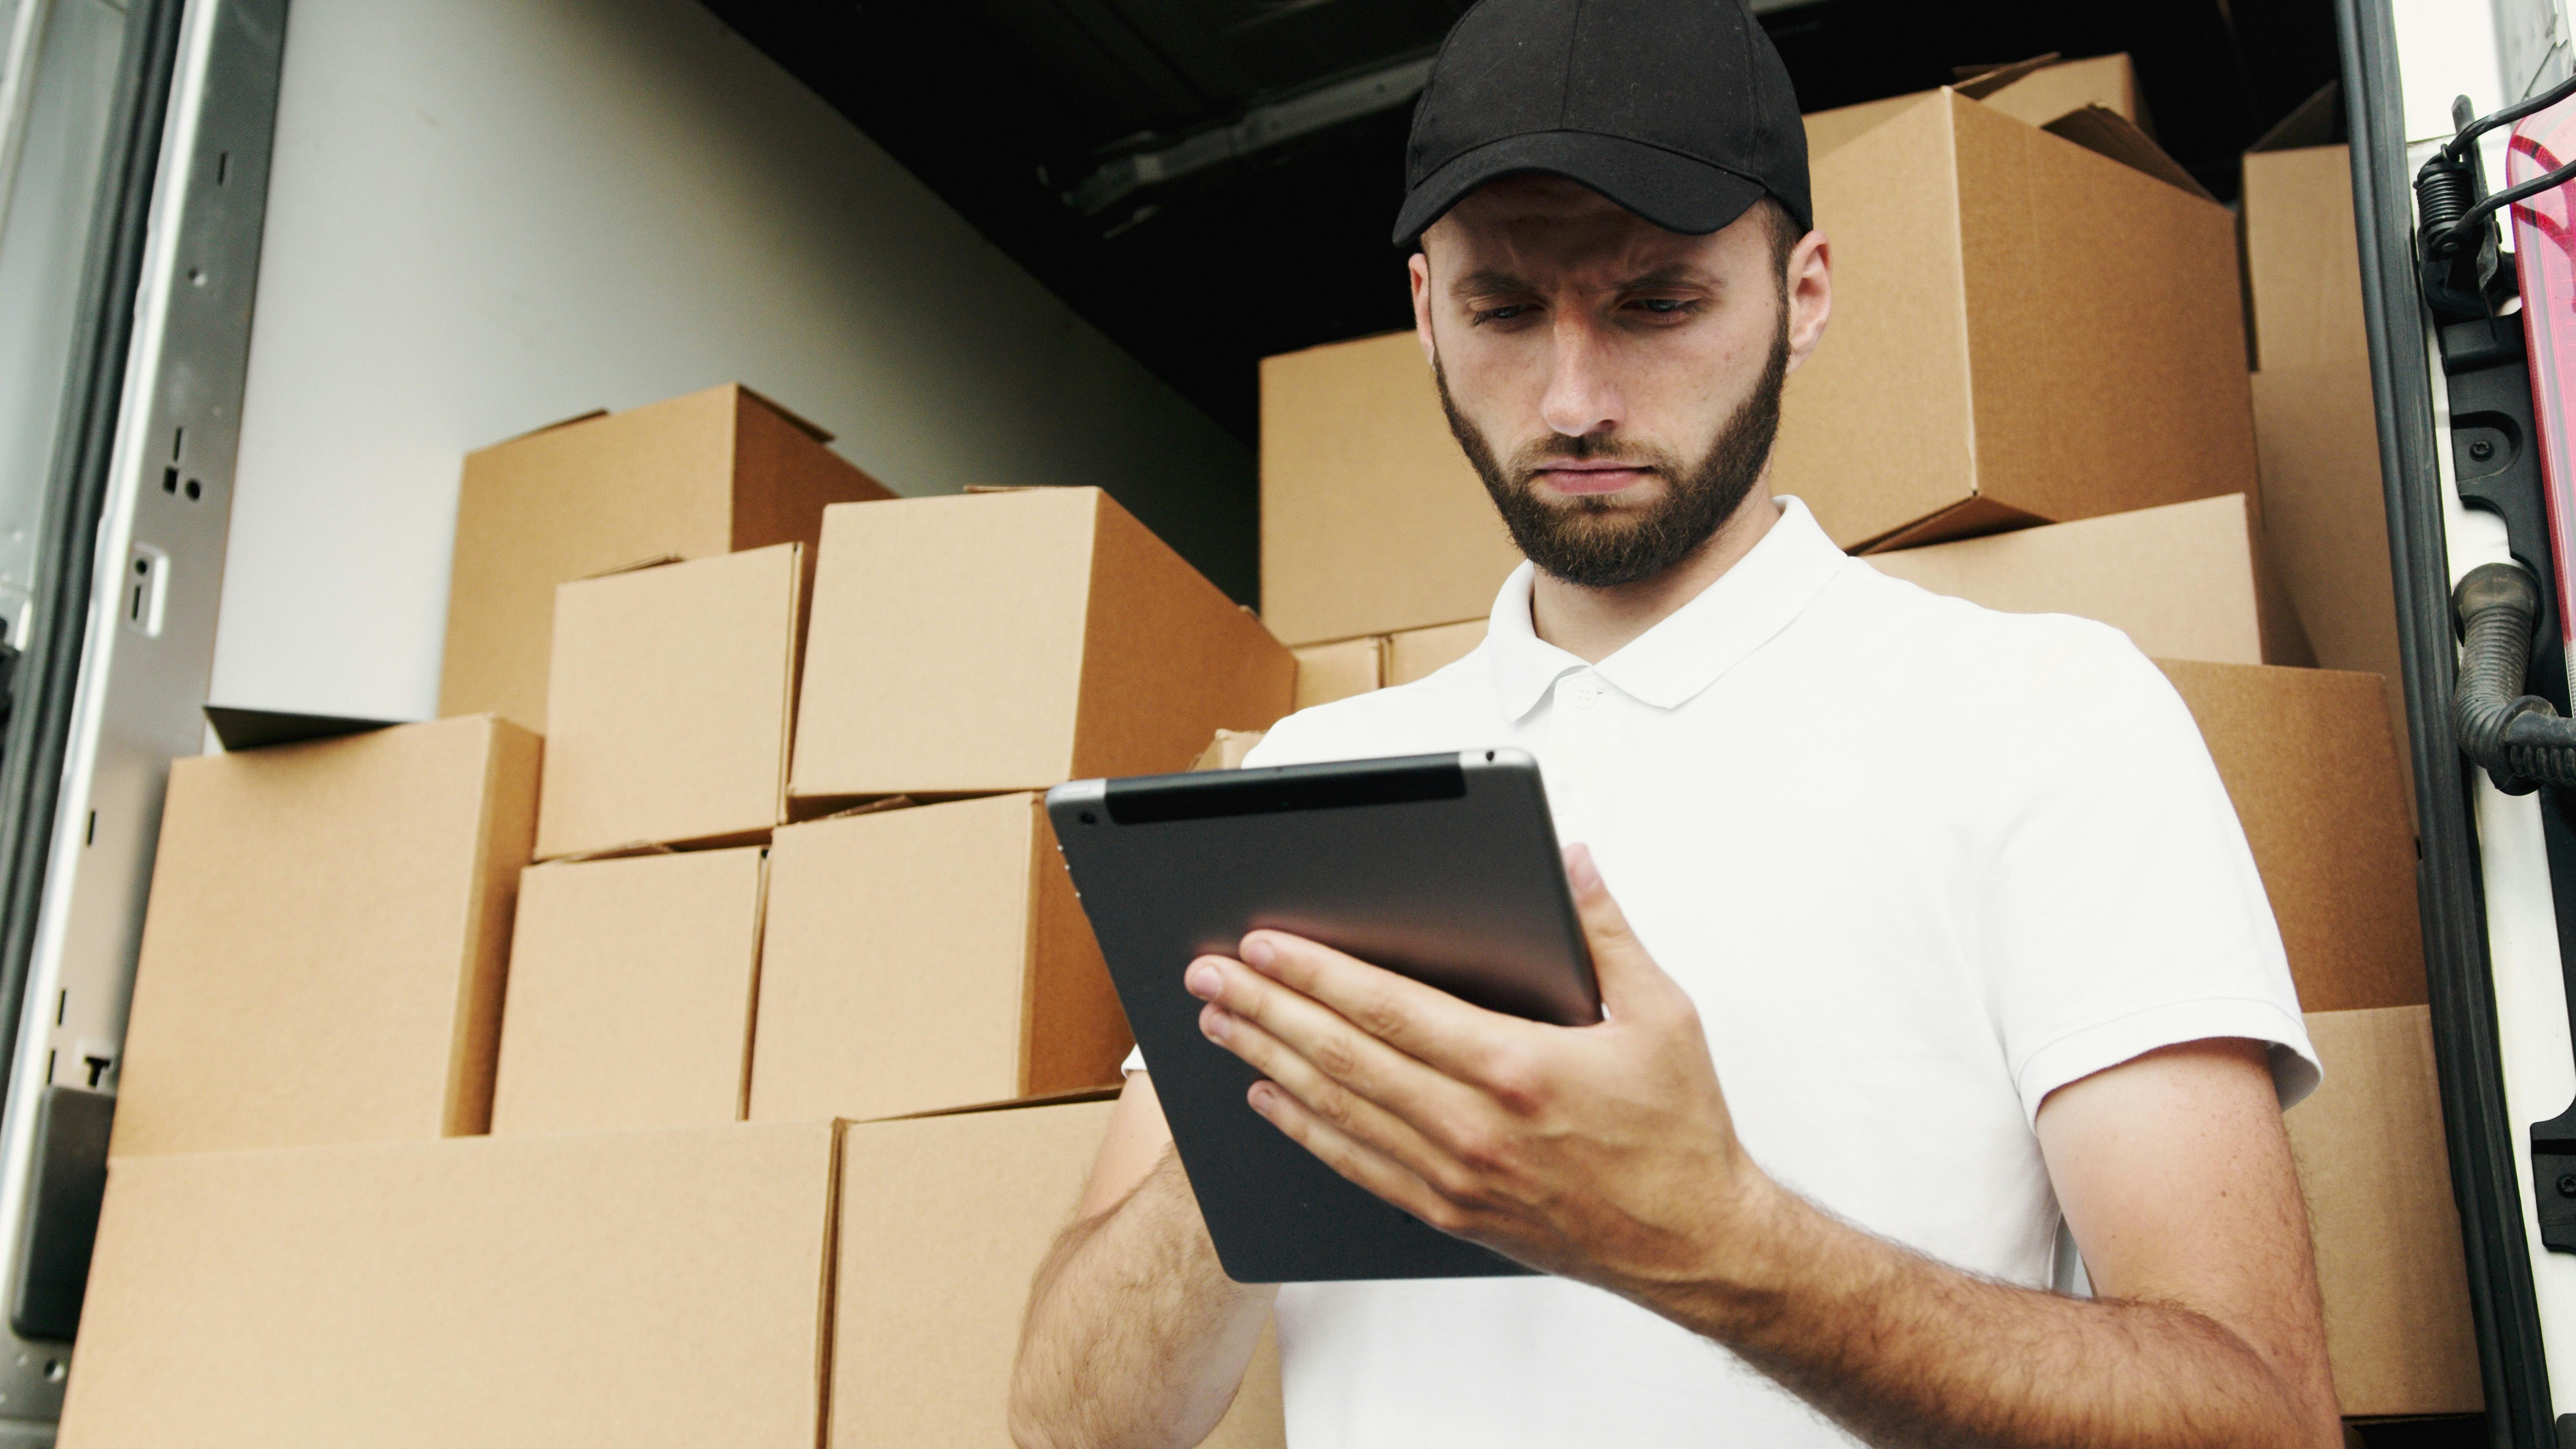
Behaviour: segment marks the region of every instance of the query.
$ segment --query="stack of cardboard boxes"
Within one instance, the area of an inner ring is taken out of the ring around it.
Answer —
[[[2336,99],[2324,95],[2246,156],[2242,224],[2153,145],[2126,57],[2006,67],[1947,89],[1808,117],[1817,224],[1831,237],[1835,308],[1824,344],[1789,380],[1771,485],[1806,501],[1830,536],[1886,574],[2007,611],[2074,613],[2116,625],[2159,661],[2200,724],[2246,829],[2275,910],[2328,1083],[2287,1119],[2307,1185],[2342,1407],[2353,1417],[2476,1412],[2480,1389],[2431,1065],[2402,707],[2393,711],[2394,622],[2345,151],[2331,141]],[[1518,558],[1449,432],[1417,339],[1402,332],[1269,359],[1263,375],[1264,619],[1298,653],[1300,707],[1425,677],[1476,647],[1496,588]],[[1213,746],[1206,764],[1239,764],[1249,740]]]
[[[818,432],[731,387],[519,438],[467,461],[442,720],[181,762],[174,771],[66,1439],[72,1445],[1006,1444],[1006,1386],[1026,1287],[1086,1178],[1130,1039],[1036,793],[1068,777],[1182,769],[1216,731],[1261,729],[1290,707],[1294,662],[1283,647],[1099,491],[1067,488],[897,501],[824,448]],[[1216,1442],[1248,1449],[1281,1437],[1274,1357],[1266,1352]]]
[[[1238,764],[1253,735],[1289,709],[1424,677],[1473,648],[1513,550],[1448,432],[1409,333],[1272,358],[1263,369],[1264,630],[1098,491],[1050,489],[899,500],[828,451],[819,431],[739,387],[563,424],[473,455],[463,490],[440,721],[181,762],[174,773],[136,992],[110,1178],[64,1435],[67,1445],[998,1444],[1020,1302],[1102,1137],[1127,1033],[1039,802],[1062,779]],[[1832,234],[1838,306],[1828,345],[1792,378],[1773,482],[1886,573],[2005,609],[2072,611],[2117,624],[2161,660],[2207,734],[2270,891],[2329,1082],[2290,1118],[2315,1224],[2338,1385],[2350,1415],[2468,1412],[2479,1396],[2431,1077],[2407,795],[2383,694],[2388,596],[2347,213],[2331,214],[2339,162],[2279,148],[2248,158],[2242,274],[2237,224],[2149,141],[2125,58],[2012,66],[1943,90],[1810,118],[1818,222]],[[1214,1444],[1278,1441],[1276,1367],[1265,1355]]]

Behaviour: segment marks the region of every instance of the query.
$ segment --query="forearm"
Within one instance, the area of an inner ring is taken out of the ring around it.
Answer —
[[[2339,1442],[2298,1391],[2237,1334],[2196,1311],[2154,1303],[2083,1300],[1986,1281],[1906,1251],[1833,1219],[1783,1189],[1767,1188],[1751,1210],[1763,1219],[1734,1241],[1768,1244],[1754,1264],[1734,1263],[1710,1280],[1635,1288],[1630,1297],[1719,1342],[1872,1445],[1885,1449],[2040,1449],[2046,1446],[2122,1449],[2215,1444],[2310,1449]]]
[[[1014,1439],[1025,1449],[1186,1449],[1210,1433],[1231,1403],[1275,1296],[1275,1287],[1238,1285],[1224,1275],[1176,1156],[1167,1151],[1152,1173],[1117,1207],[1069,1230],[1056,1246],[1033,1286],[1014,1377],[1010,1417]]]

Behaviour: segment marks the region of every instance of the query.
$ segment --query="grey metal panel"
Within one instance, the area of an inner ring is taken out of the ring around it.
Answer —
[[[61,789],[0,1134],[0,1242],[21,1240],[41,1088],[51,1082],[113,1091],[169,761],[202,748],[202,705],[211,668],[287,0],[191,0],[184,12],[93,568],[89,614]],[[0,1342],[0,1413],[37,1419],[59,1413],[59,1377],[44,1373],[43,1345],[21,1345],[16,1366]]]

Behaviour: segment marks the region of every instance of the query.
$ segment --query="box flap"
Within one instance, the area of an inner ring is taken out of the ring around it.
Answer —
[[[749,387],[736,383],[738,390],[819,443],[829,443],[835,439],[834,434],[782,405],[770,397]]]
[[[2073,111],[2047,124],[2042,129],[2203,199],[2215,202],[2216,198],[2128,118],[2097,104]]]
[[[584,852],[579,852],[539,863],[535,868],[540,869],[555,866],[678,853],[670,845],[648,841],[635,841]]]
[[[2348,141],[2348,127],[2339,81],[2328,82],[2247,148],[2249,154],[2343,144]]]
[[[391,727],[403,721],[317,715],[207,704],[201,710],[225,751],[230,753],[288,743],[333,738]]]
[[[570,582],[579,582],[636,572],[682,562],[684,556],[674,553],[663,553],[620,564],[581,576]]]
[[[2058,51],[2048,53],[2006,65],[1979,67],[1959,67],[1954,70],[1954,89],[1971,99],[1982,99],[2028,75],[2059,63],[2063,56]]]
[[[611,415],[607,408],[595,408],[512,435],[487,446],[493,448],[501,447],[521,440]]]

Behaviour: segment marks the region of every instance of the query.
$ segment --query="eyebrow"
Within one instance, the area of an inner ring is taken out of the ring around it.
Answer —
[[[1468,272],[1457,278],[1449,290],[1453,298],[1485,297],[1513,293],[1533,293],[1541,290],[1523,277],[1497,269],[1487,268]],[[1717,290],[1720,283],[1698,268],[1685,262],[1669,262],[1624,280],[1616,289],[1622,291],[1670,287],[1694,287]]]

